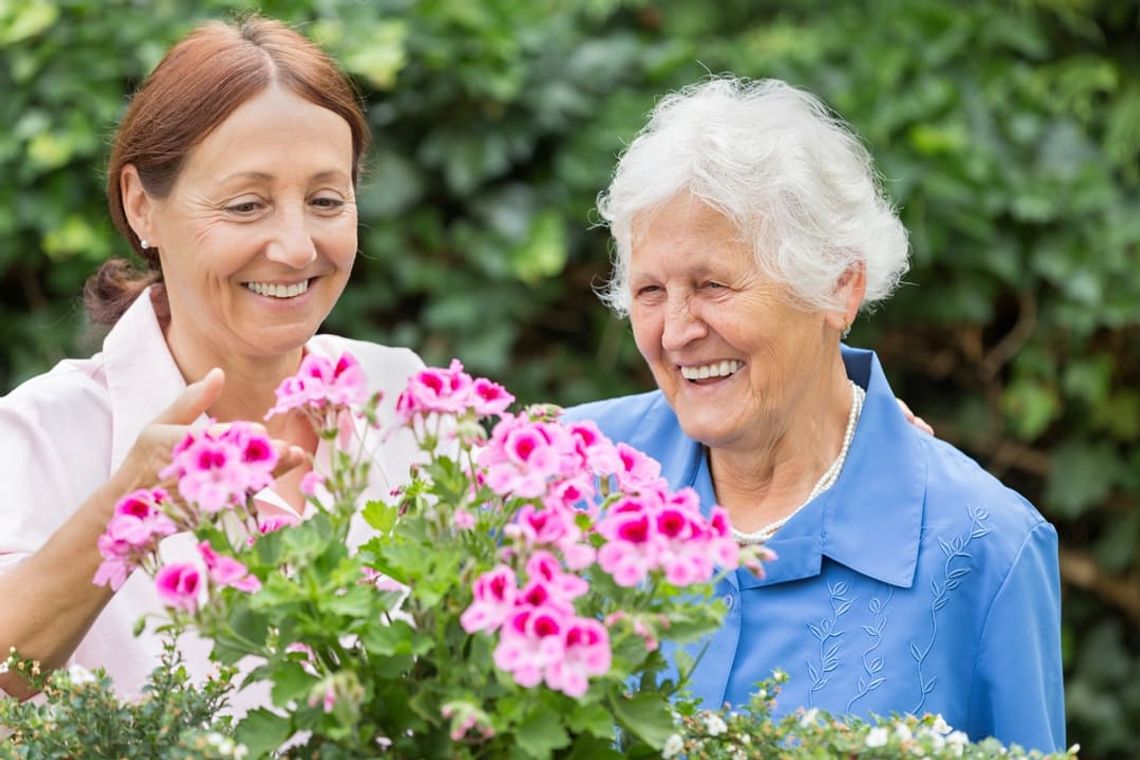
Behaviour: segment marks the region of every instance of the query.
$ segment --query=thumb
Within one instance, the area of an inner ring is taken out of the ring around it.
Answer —
[[[153,422],[160,424],[188,425],[192,423],[216,402],[224,385],[224,372],[219,368],[214,367],[202,378],[185,389],[167,409],[162,412]]]

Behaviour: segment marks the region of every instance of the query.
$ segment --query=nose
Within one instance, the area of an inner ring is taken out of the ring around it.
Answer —
[[[687,296],[679,294],[675,297],[671,296],[665,308],[664,323],[662,335],[662,348],[668,351],[678,350],[705,336],[707,332],[707,324],[694,312],[693,305]]]
[[[303,269],[317,259],[317,252],[304,210],[283,209],[274,220],[274,230],[266,251],[266,256],[269,260],[297,269]]]

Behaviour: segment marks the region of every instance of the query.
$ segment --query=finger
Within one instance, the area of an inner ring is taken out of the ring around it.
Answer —
[[[934,437],[935,433],[933,427],[922,418],[915,415],[911,421],[914,426],[926,433]]]
[[[278,461],[274,471],[274,476],[279,477],[288,472],[300,466],[309,464],[309,456],[302,447],[276,442],[276,446],[278,453]]]
[[[160,424],[185,425],[193,423],[217,401],[224,385],[224,372],[219,368],[213,368],[203,378],[187,387],[168,408],[155,418],[154,422]]]

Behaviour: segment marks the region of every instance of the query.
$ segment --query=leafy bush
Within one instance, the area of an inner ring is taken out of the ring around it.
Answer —
[[[607,270],[607,236],[590,226],[593,197],[605,185],[616,154],[638,129],[655,97],[713,70],[783,78],[821,94],[864,135],[911,232],[915,260],[910,282],[881,312],[857,325],[853,342],[878,348],[897,390],[953,441],[1039,505],[1061,532],[1069,731],[1095,757],[1135,757],[1140,750],[1140,606],[1140,278],[1140,62],[1136,58],[1137,3],[1108,0],[982,0],[957,4],[928,0],[784,3],[773,0],[590,0],[266,1],[263,12],[299,23],[341,60],[361,85],[377,140],[370,180],[361,198],[362,250],[354,281],[328,326],[344,334],[413,346],[431,363],[459,354],[475,371],[508,378],[524,400],[553,399],[566,404],[650,386],[625,326],[603,314],[588,290]],[[9,387],[78,348],[83,326],[74,301],[82,280],[98,261],[126,247],[112,236],[102,200],[102,161],[124,95],[192,23],[245,6],[240,2],[36,0],[0,4],[0,171],[0,386]]]
[[[219,712],[231,689],[232,669],[221,669],[218,676],[202,685],[190,682],[172,638],[166,641],[162,661],[149,677],[140,700],[124,700],[115,693],[110,678],[101,670],[91,673],[78,666],[42,675],[37,664],[12,655],[0,665],[15,669],[30,685],[43,692],[40,698],[22,703],[12,698],[0,697],[0,737],[11,731],[7,739],[0,738],[0,759],[47,758],[212,758],[232,757],[236,746],[232,740],[224,741],[230,730],[230,720]]]

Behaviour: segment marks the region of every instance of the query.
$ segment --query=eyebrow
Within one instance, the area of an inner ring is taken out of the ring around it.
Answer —
[[[252,171],[246,172],[238,172],[227,175],[219,179],[219,183],[225,184],[237,180],[251,180],[261,182],[269,182],[275,179],[274,175],[262,172]],[[330,169],[318,173],[312,177],[310,181],[324,181],[332,179],[344,180],[349,176],[342,171]]]

